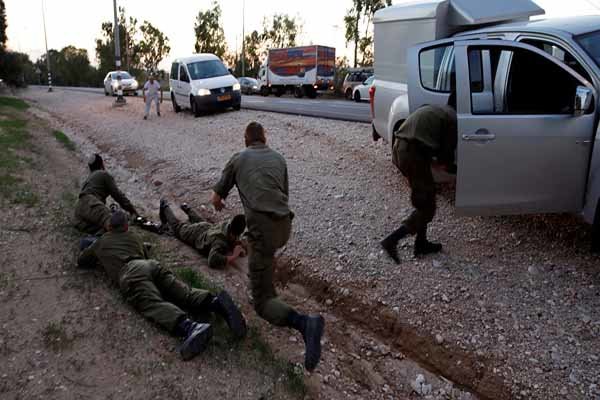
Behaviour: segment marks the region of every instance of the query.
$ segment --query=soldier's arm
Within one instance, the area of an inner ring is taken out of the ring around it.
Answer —
[[[108,187],[110,196],[126,211],[133,215],[137,215],[137,212],[132,204],[123,192],[118,188],[114,179],[110,174],[106,174],[107,178],[107,182],[106,183]]]
[[[209,268],[216,269],[222,269],[226,267],[228,263],[228,258],[226,254],[227,250],[227,246],[226,243],[220,241],[216,241],[211,247],[208,258],[208,262]]]
[[[236,183],[235,177],[236,173],[236,166],[239,152],[229,160],[225,167],[223,171],[220,179],[217,184],[213,187],[213,191],[222,199],[226,199],[229,193],[233,187]]]
[[[284,182],[284,191],[285,195],[289,197],[289,186],[288,173],[287,166],[285,167]]]

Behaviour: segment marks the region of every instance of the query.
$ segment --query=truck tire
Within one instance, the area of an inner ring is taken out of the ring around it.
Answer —
[[[173,93],[171,95],[171,99],[173,107],[173,109],[175,113],[179,113],[181,110],[181,108],[177,103]]]
[[[260,90],[260,92],[261,96],[266,97],[268,96],[270,91],[268,87],[264,86],[262,86]]]
[[[592,229],[592,235],[591,252],[594,254],[600,254],[600,199],[598,199]]]
[[[302,87],[296,87],[294,90],[294,97],[298,98],[302,98],[304,95],[304,91]]]

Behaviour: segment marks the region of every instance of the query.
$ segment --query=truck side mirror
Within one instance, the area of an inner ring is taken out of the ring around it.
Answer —
[[[593,93],[591,89],[587,87],[583,86],[578,86],[576,90],[574,109],[574,115],[579,116],[585,114],[589,110],[592,103]]]

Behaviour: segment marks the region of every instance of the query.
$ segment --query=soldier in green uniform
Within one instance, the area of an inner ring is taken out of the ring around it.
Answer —
[[[193,315],[209,312],[219,315],[226,321],[236,338],[243,338],[246,334],[246,324],[242,315],[227,292],[223,291],[215,296],[208,291],[192,288],[176,278],[172,271],[163,267],[156,261],[149,258],[143,242],[136,234],[128,230],[127,214],[120,209],[111,214],[108,232],[103,235],[82,251],[78,259],[78,266],[84,268],[94,267],[99,262],[113,283],[119,286],[121,293],[128,302],[145,317],[155,322],[168,331],[185,339],[179,349],[182,359],[188,360],[204,350],[212,337],[213,331],[210,324],[196,322],[188,317],[187,311]]]
[[[137,216],[137,212],[125,194],[119,190],[112,176],[105,170],[105,166],[102,157],[98,154],[94,154],[88,162],[88,166],[90,170],[90,174],[84,183],[79,195],[75,212],[75,227],[80,231],[91,234],[101,233],[107,230],[108,225],[111,215],[111,211],[106,205],[107,196],[111,196],[122,208],[133,216]]]
[[[454,160],[457,141],[457,124],[455,106],[455,96],[451,94],[448,106],[439,106],[429,105],[421,107],[411,114],[394,134],[395,138],[393,149],[393,162],[407,179],[411,190],[411,202],[415,210],[403,221],[401,226],[381,242],[382,247],[396,263],[400,262],[397,251],[397,243],[407,235],[416,235],[414,246],[414,255],[419,256],[440,252],[442,248],[441,244],[428,241],[427,236],[427,226],[433,219],[436,209],[436,190],[431,168],[434,157],[437,162],[434,166],[443,165],[450,172],[455,173],[455,164]]]
[[[245,252],[239,240],[246,227],[246,224],[244,215],[237,215],[229,221],[218,224],[212,224],[204,220],[192,209],[186,204],[181,206],[182,210],[188,215],[189,222],[183,222],[177,219],[166,200],[162,199],[160,203],[160,209],[159,213],[162,223],[168,225],[176,237],[185,243],[199,251],[203,255],[208,257],[208,264],[210,268],[217,269],[221,269],[232,264],[240,257],[244,256]]]
[[[256,122],[250,122],[245,131],[245,150],[234,155],[227,164],[218,183],[214,186],[211,201],[217,211],[221,211],[225,206],[223,200],[227,197],[233,186],[237,187],[244,208],[248,229],[249,253],[249,278],[255,309],[259,316],[274,325],[293,328],[301,333],[306,347],[304,364],[307,370],[312,371],[317,365],[320,359],[321,351],[320,341],[324,331],[324,318],[319,315],[312,316],[300,314],[277,297],[273,282],[273,267],[275,251],[286,244],[290,236],[291,232],[293,214],[288,205],[288,174],[285,159],[278,153],[267,146],[265,132],[262,126]]]

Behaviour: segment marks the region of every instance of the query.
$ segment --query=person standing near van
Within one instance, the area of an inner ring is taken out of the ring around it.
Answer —
[[[247,232],[250,250],[248,268],[254,308],[259,316],[273,325],[292,328],[301,333],[305,344],[305,367],[309,372],[315,369],[320,360],[321,352],[321,342],[325,323],[322,315],[308,315],[300,314],[278,297],[273,282],[275,251],[286,244],[291,234],[293,214],[288,205],[288,176],[286,162],[282,155],[267,146],[264,128],[258,122],[252,122],[246,127],[245,134],[246,149],[234,155],[226,165],[218,183],[214,186],[211,201],[217,211],[221,211],[225,206],[223,200],[227,197],[233,186],[237,186],[246,216]]]
[[[403,221],[401,226],[381,241],[381,245],[388,255],[398,264],[400,263],[397,251],[397,245],[399,241],[408,235],[416,235],[414,246],[414,256],[421,256],[442,251],[442,244],[428,241],[427,236],[427,227],[435,215],[436,207],[436,189],[431,167],[444,166],[448,172],[455,173],[455,152],[457,144],[457,120],[455,107],[456,97],[452,94],[447,106],[426,105],[412,113],[394,134],[395,139],[392,157],[395,165],[407,179],[411,190],[411,202],[415,210]],[[438,163],[433,164],[433,157]]]
[[[163,100],[163,92],[159,81],[155,79],[154,74],[151,73],[143,88],[143,97],[145,104],[145,112],[144,117],[145,121],[148,117],[150,112],[152,102],[154,101],[156,105],[156,110],[159,117],[161,116],[160,111],[160,104]],[[159,99],[159,91],[160,93],[160,102]]]

